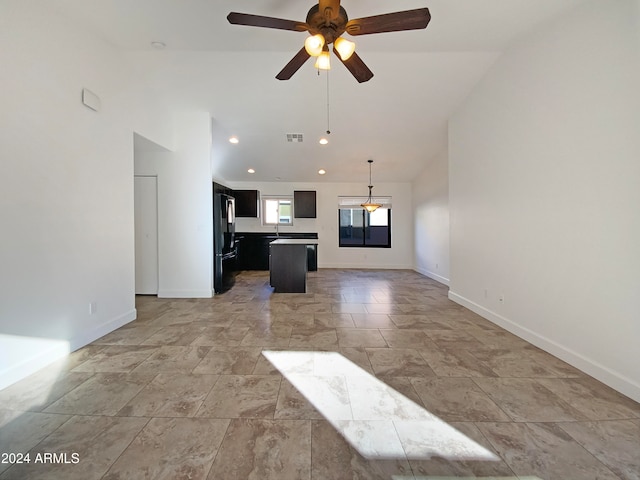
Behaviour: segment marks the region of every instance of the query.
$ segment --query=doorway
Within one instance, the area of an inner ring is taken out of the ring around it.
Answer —
[[[157,176],[134,175],[134,207],[135,229],[135,293],[141,295],[158,295],[158,203]]]

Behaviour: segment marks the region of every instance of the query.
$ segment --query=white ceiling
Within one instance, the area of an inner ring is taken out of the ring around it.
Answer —
[[[388,33],[354,37],[358,53],[375,75],[368,83],[358,84],[346,69],[335,60],[328,79],[324,72],[319,77],[310,59],[289,81],[278,81],[274,77],[302,46],[306,33],[230,25],[225,18],[232,11],[304,21],[313,1],[288,0],[236,1],[197,0],[45,0],[53,8],[126,52],[150,86],[174,105],[211,113],[214,129],[212,160],[216,176],[227,181],[368,181],[367,159],[373,158],[373,181],[410,181],[427,166],[431,158],[446,148],[448,119],[498,56],[523,36],[558,18],[585,0],[342,0],[350,19],[428,6],[432,19],[426,30]],[[286,133],[304,133],[304,143],[286,143]],[[328,146],[317,144],[327,129],[327,120],[331,131]],[[163,41],[168,47],[160,51],[151,48],[151,41]],[[238,135],[240,143],[232,146],[227,140],[230,135]],[[319,177],[318,168],[327,169],[327,175]],[[247,174],[248,167],[257,169],[254,175]]]

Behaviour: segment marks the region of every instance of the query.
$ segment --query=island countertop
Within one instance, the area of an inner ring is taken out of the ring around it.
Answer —
[[[318,245],[318,239],[311,239],[289,238],[281,238],[283,239],[278,239],[271,242],[270,241],[270,245]]]

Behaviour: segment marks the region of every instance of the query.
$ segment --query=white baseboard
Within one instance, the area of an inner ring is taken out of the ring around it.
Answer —
[[[213,292],[210,290],[162,290],[157,293],[158,298],[210,298],[213,296]]]
[[[83,332],[79,335],[75,336],[69,341],[70,347],[70,351],[74,351],[96,340],[138,318],[136,309],[132,309],[132,310],[111,319],[96,327],[86,332]]]
[[[318,265],[318,269],[352,269],[373,270],[377,269],[386,270],[413,270],[412,266],[408,265],[383,265],[353,264],[349,264],[342,263],[338,264],[326,264]]]
[[[581,354],[527,328],[449,290],[449,299],[465,307],[486,319],[573,366],[636,401],[640,402],[640,385],[636,382]]]
[[[84,346],[120,327],[128,323],[136,318],[136,310],[133,309],[85,332],[70,339],[52,339],[23,337],[6,335],[0,335],[0,350],[8,357],[2,363],[14,362],[4,367],[0,372],[0,390],[21,380],[56,361],[66,356],[71,352]]]
[[[425,269],[418,267],[414,267],[413,270],[438,282],[444,285],[449,286],[449,279],[441,276],[435,273]]]
[[[54,362],[68,355],[70,351],[69,342],[62,340],[56,340],[22,337],[10,335],[0,335],[0,358],[2,366],[0,373],[0,390],[5,388],[21,380]],[[21,358],[15,357],[24,356]]]

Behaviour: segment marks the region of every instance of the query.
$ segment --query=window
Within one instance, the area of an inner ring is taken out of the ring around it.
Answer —
[[[369,213],[361,207],[353,204],[359,200],[341,198],[339,212],[339,247],[366,247],[391,248],[391,206],[390,201],[382,201],[378,198],[373,200],[384,205],[373,212]],[[363,201],[367,199],[359,199]]]
[[[292,197],[263,197],[263,212],[262,221],[263,225],[293,225],[293,204]]]

